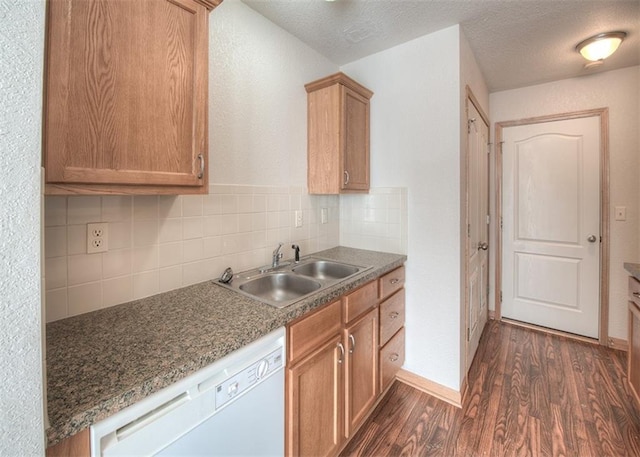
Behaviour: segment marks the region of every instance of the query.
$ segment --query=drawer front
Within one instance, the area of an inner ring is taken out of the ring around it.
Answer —
[[[403,327],[380,351],[380,356],[379,360],[380,366],[380,384],[381,392],[384,392],[394,379],[395,375],[400,369],[404,363],[405,355],[405,330]]]
[[[305,317],[287,327],[287,359],[290,364],[311,352],[315,348],[334,335],[340,334],[341,330],[341,302],[338,300]]]
[[[400,289],[404,286],[405,278],[405,268],[406,267],[402,266],[390,272],[379,278],[379,298],[383,299],[391,295],[395,292]]]
[[[391,337],[404,325],[405,317],[405,293],[404,289],[402,289],[380,304],[380,345],[384,346]]]
[[[359,289],[343,297],[345,316],[345,323],[349,323],[354,319],[373,308],[377,303],[377,285],[376,281],[372,281]]]
[[[628,281],[629,289],[629,299],[633,301],[637,305],[640,307],[640,281],[630,276]]]

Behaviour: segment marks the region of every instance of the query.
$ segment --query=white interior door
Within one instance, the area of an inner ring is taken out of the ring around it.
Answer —
[[[472,362],[483,330],[488,318],[488,217],[489,213],[488,198],[488,157],[489,147],[488,126],[472,103],[468,102],[467,196],[466,200],[468,229],[467,234],[467,286],[466,309],[467,334],[466,365],[468,369]]]
[[[503,195],[502,316],[508,318],[594,338],[598,337],[599,322],[600,216],[600,123],[599,116],[509,127],[503,130]]]

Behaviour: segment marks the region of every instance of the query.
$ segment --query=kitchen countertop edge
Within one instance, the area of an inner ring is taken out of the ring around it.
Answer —
[[[639,263],[635,263],[625,262],[624,265],[625,270],[631,274],[634,278],[640,281],[640,265]]]
[[[371,281],[404,264],[407,259],[406,255],[339,247],[315,253],[309,256],[362,265],[372,264],[371,268],[345,281],[340,282],[287,307],[278,309],[213,284],[211,280],[86,314],[47,324],[47,347],[57,345],[48,339],[50,328],[56,329],[56,334],[64,334],[65,341],[58,345],[70,346],[69,340],[73,341],[73,331],[80,333],[89,325],[96,327],[96,318],[105,320],[116,312],[120,314],[136,309],[154,309],[168,306],[165,302],[171,302],[178,297],[182,300],[189,299],[189,295],[206,294],[215,296],[206,298],[234,301],[233,306],[244,306],[247,310],[256,312],[244,320],[257,319],[261,320],[249,331],[243,326],[243,334],[231,339],[225,339],[219,344],[211,344],[212,350],[196,354],[149,376],[141,374],[126,387],[111,395],[87,400],[82,404],[66,405],[66,401],[57,401],[50,382],[48,389],[50,398],[48,403],[51,426],[46,430],[47,446],[51,446],[66,438],[170,385],[278,328],[366,283]],[[75,392],[83,389],[83,383],[91,386],[91,382],[81,379],[74,388],[58,380],[57,385]],[[47,366],[49,380],[56,377],[54,371],[57,367],[51,367]],[[60,360],[56,365],[63,366],[65,360]],[[70,371],[69,378],[74,374]]]

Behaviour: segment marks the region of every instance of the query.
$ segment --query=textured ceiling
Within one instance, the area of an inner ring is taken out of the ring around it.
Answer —
[[[479,64],[491,92],[636,65],[640,65],[640,0],[374,0],[338,0],[331,2],[320,0],[241,0],[247,5],[301,40],[338,65],[342,65],[421,36],[460,23]],[[628,35],[618,51],[597,69],[584,70],[585,60],[574,50],[577,43],[595,34],[615,30],[627,31]]]

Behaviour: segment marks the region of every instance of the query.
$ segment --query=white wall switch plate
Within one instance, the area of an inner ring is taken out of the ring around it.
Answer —
[[[618,221],[626,221],[626,207],[624,206],[616,206],[615,209],[615,220]]]
[[[303,214],[302,210],[296,210],[295,213],[295,227],[302,227],[303,225]]]
[[[328,209],[326,208],[321,208],[321,224],[327,224],[328,222]]]
[[[99,253],[108,251],[108,223],[89,223],[87,226],[87,253]]]

